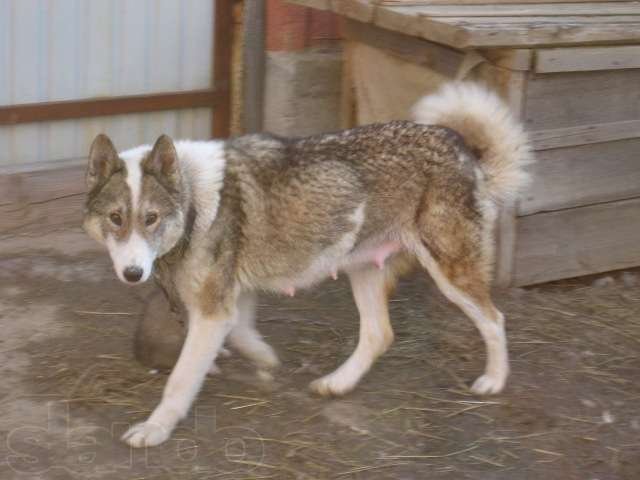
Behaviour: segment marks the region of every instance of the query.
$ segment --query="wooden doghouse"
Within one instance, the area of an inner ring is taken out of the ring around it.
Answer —
[[[335,11],[344,21],[343,127],[409,117],[409,108],[419,97],[452,79],[473,79],[483,81],[498,91],[525,124],[536,151],[537,163],[532,169],[534,183],[517,204],[505,207],[500,218],[497,282],[502,285],[525,285],[640,265],[640,2],[558,3],[481,4],[476,0],[428,0],[294,0],[296,4]]]

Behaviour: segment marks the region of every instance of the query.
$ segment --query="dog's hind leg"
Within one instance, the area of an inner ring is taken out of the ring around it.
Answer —
[[[471,225],[462,226],[454,221],[449,220],[446,229],[431,228],[432,249],[425,241],[415,249],[419,261],[427,269],[439,288],[448,299],[454,303],[472,320],[482,336],[486,347],[486,364],[485,373],[474,382],[471,388],[473,392],[480,394],[499,393],[504,387],[509,371],[508,353],[503,314],[495,308],[490,296],[490,288],[491,242],[481,242],[482,234]],[[450,227],[449,236],[435,240],[434,231],[444,234]],[[476,232],[471,235],[464,235],[471,232]]]
[[[451,274],[451,269],[444,268],[431,258],[423,262],[436,283],[445,296],[463,310],[474,323],[482,336],[486,347],[486,364],[485,373],[476,380],[471,387],[472,391],[478,394],[490,394],[500,392],[504,387],[509,371],[507,344],[504,326],[504,315],[496,309],[489,295],[489,288],[475,277],[472,272],[467,272],[471,276]]]
[[[360,324],[359,341],[355,350],[345,363],[332,373],[311,383],[310,388],[321,395],[342,395],[353,389],[361,378],[370,368],[376,359],[385,352],[393,341],[393,333],[389,318],[387,302],[387,294],[390,284],[389,273],[374,266],[348,272],[354,297],[360,316]]]
[[[257,330],[255,326],[256,294],[249,292],[243,292],[239,297],[237,301],[237,320],[229,335],[229,343],[244,356],[253,362],[260,368],[275,368],[280,364],[277,356],[272,347],[267,344]]]

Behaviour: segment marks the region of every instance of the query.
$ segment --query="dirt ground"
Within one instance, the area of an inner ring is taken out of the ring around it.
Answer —
[[[293,299],[262,296],[259,310],[260,328],[284,362],[272,381],[259,378],[250,364],[236,354],[220,360],[221,374],[209,378],[191,414],[167,444],[147,450],[131,450],[117,439],[129,424],[143,419],[158,400],[167,374],[150,371],[132,360],[133,330],[152,285],[130,288],[117,281],[107,257],[79,229],[0,239],[0,369],[3,378],[0,387],[0,479],[342,479],[605,480],[640,479],[640,285],[632,285],[638,273],[616,274],[614,283],[595,287],[588,281],[563,282],[531,289],[496,292],[496,302],[507,316],[512,372],[506,391],[498,396],[481,398],[469,394],[468,385],[483,370],[483,344],[471,323],[420,274],[404,281],[390,305],[397,341],[352,394],[340,399],[323,399],[310,394],[306,386],[313,379],[334,369],[353,350],[357,335],[357,314],[344,278],[324,284]]]

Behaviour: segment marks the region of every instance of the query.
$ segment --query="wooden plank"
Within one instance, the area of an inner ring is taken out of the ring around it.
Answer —
[[[369,23],[373,21],[375,7],[372,1],[366,0],[331,0],[331,10],[338,14],[361,22]]]
[[[450,77],[454,77],[464,58],[463,52],[420,39],[380,28],[373,25],[351,20],[347,20],[344,24],[344,34],[345,38],[372,46],[386,51],[413,63],[433,70]]]
[[[246,117],[245,101],[246,101],[245,83],[244,81],[247,76],[245,58],[245,54],[247,51],[245,43],[247,39],[244,34],[245,14],[245,7],[244,2],[234,1],[232,11],[233,22],[232,24],[231,55],[231,65],[229,83],[229,100],[230,104],[229,111],[230,116],[229,121],[228,136],[236,136],[245,133],[244,124]],[[215,109],[212,113],[212,121],[215,114]],[[220,138],[225,138],[221,134]],[[212,122],[212,131],[214,126]]]
[[[496,226],[496,237],[497,241],[495,275],[495,284],[501,287],[511,286],[513,280],[514,264],[517,239],[516,220],[517,203],[508,203],[503,205],[500,210]],[[522,71],[514,71],[486,63],[479,66],[476,71],[472,72],[471,79],[480,80],[499,93],[502,98],[506,101],[516,118],[522,118],[525,109],[524,92],[526,91],[527,73]]]
[[[506,202],[501,206],[495,230],[497,242],[495,276],[495,284],[501,287],[510,286],[513,282],[515,252],[517,241],[516,216],[517,201],[515,202]],[[515,71],[488,64],[482,64],[475,74],[477,78],[485,82],[502,96],[516,118],[522,118],[525,107],[524,96],[528,76],[527,72]]]
[[[387,7],[383,8],[378,8],[373,22],[377,25],[383,28],[409,35],[418,36],[433,41],[458,48],[462,45],[467,44],[467,36],[462,30],[458,28],[439,21],[434,21],[425,16],[414,15],[411,11],[411,7]]]
[[[18,206],[30,203],[39,203],[56,198],[85,192],[85,181],[86,159],[78,159],[73,161],[38,164],[22,165],[18,167],[3,167],[0,171],[0,205],[17,208]]]
[[[354,49],[353,42],[348,40],[343,43],[343,62],[341,83],[340,116],[341,128],[346,129],[353,128],[356,124],[356,106],[354,90],[353,67],[353,51]]]
[[[451,1],[447,3],[443,2],[431,2],[415,3],[414,9],[419,8],[419,13],[433,17],[444,16],[476,17],[507,16],[564,16],[587,15],[603,16],[612,15],[640,15],[640,5],[636,2],[628,2],[612,0],[604,3],[598,2],[584,3],[580,0],[572,2],[543,2],[534,0],[521,2],[516,1],[506,2],[477,2]],[[409,6],[404,2],[378,2],[382,6]]]
[[[584,3],[584,0],[376,0],[375,3],[381,6],[415,6],[438,5],[478,5],[489,6],[515,4],[544,4],[567,3]],[[621,3],[620,0],[600,0],[597,2],[591,2],[596,4],[605,3]],[[300,0],[304,2],[306,0]]]
[[[429,23],[442,22],[458,32],[452,39],[451,45],[459,48],[511,46],[540,46],[570,44],[636,43],[640,41],[640,16],[618,16],[596,17],[587,16],[545,17],[532,17],[488,17],[484,18],[444,17],[434,19]],[[445,32],[450,31],[440,28]]]
[[[243,108],[243,125],[245,133],[253,133],[262,131],[263,127],[264,107],[265,54],[265,2],[244,2],[245,16],[243,27],[244,44],[243,57],[245,69],[243,76],[244,103]]]
[[[609,16],[605,17],[575,16],[552,17],[548,16],[514,17],[431,17],[419,14],[414,10],[421,7],[380,7],[376,12],[374,22],[381,27],[420,37],[457,48],[464,49],[476,47],[537,46],[547,45],[636,42],[640,42],[640,16]]]
[[[549,149],[619,140],[640,137],[640,120],[631,120],[603,124],[587,125],[581,125],[573,127],[529,132],[529,136],[534,150],[545,150]]]
[[[433,17],[432,20],[444,22],[454,25],[456,24],[465,25],[472,27],[476,25],[497,24],[501,24],[505,26],[516,25],[527,25],[533,27],[541,25],[591,25],[596,31],[599,27],[611,24],[625,23],[634,24],[640,21],[640,14],[632,15],[607,15],[603,16],[587,15],[569,15],[565,16],[543,15],[532,15],[524,17],[516,16],[496,16],[496,15],[480,17],[468,16],[456,16],[450,15],[439,17]],[[419,14],[418,17],[429,18],[432,16]]]
[[[528,215],[543,211],[557,210],[636,197],[640,196],[640,138],[549,150],[537,153],[537,162],[530,167],[533,179],[533,183],[519,202],[518,215]]]
[[[321,10],[331,10],[331,0],[287,0],[289,3],[296,4],[310,8]],[[263,1],[258,3],[264,3]]]
[[[603,70],[640,68],[640,45],[628,45],[626,46],[569,48],[558,48],[537,50],[535,57],[535,72],[542,73]]]
[[[11,125],[34,122],[117,115],[121,114],[195,108],[216,105],[220,98],[219,92],[210,89],[193,91],[162,93],[143,95],[124,96],[67,101],[23,104],[0,107],[0,125]]]
[[[0,235],[20,233],[49,226],[81,225],[82,205],[84,201],[86,159],[65,162],[61,165],[29,165],[17,167],[4,167],[0,172]]]
[[[488,61],[497,66],[513,70],[526,71],[531,70],[533,62],[533,50],[527,49],[497,49],[484,49],[479,51]]]
[[[448,15],[446,9],[434,4],[418,6],[377,6],[371,0],[332,0],[331,10],[341,15],[367,23],[373,23],[390,30],[423,38],[457,48],[464,49],[476,47],[522,47],[573,44],[612,44],[640,42],[640,14],[633,2],[607,3],[601,9],[595,4],[585,4],[572,7],[569,2],[563,2],[558,9],[543,5],[538,7],[522,5],[518,8],[505,5],[473,6],[465,10],[464,6],[453,8]],[[300,5],[311,5],[303,0],[295,0]],[[535,15],[535,9],[549,15]],[[530,4],[527,0],[517,4]],[[500,16],[502,12],[511,16]],[[614,6],[609,12],[609,4]]]
[[[570,127],[602,124],[616,122],[638,120],[640,101],[640,69],[600,71],[574,73],[563,73],[532,75],[528,83],[527,98],[527,110],[524,118],[529,131],[556,129]]]
[[[426,67],[452,77],[456,74],[464,58],[464,52],[419,38],[384,29],[371,24],[346,19],[343,25],[343,34],[345,38],[388,51],[406,60]],[[494,65],[516,70],[531,70],[533,51],[526,49],[491,49],[478,52]]]
[[[0,205],[0,236],[24,234],[48,231],[52,229],[75,227],[81,226],[82,220],[82,211],[85,198],[85,194],[75,194],[51,199],[38,203],[25,205],[15,208],[8,206]]]
[[[514,281],[516,285],[528,285],[552,280],[632,267],[640,265],[640,198],[528,216],[519,218],[517,223],[518,231]]]
[[[231,91],[230,84],[232,65],[233,21],[233,0],[214,0],[213,36],[212,65],[213,70],[212,75],[214,88],[218,95],[218,100],[212,119],[212,130],[211,134],[213,138],[226,138],[230,135],[231,112]]]

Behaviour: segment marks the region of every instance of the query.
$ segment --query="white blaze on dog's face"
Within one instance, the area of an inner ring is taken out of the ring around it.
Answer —
[[[155,259],[170,251],[184,234],[185,218],[182,206],[181,179],[176,151],[170,138],[164,135],[159,138],[153,148],[142,146],[118,154],[109,138],[100,134],[93,142],[90,153],[87,177],[88,193],[85,209],[84,228],[95,239],[106,246],[110,254],[116,274],[123,282],[131,284],[142,283],[150,277]]]

